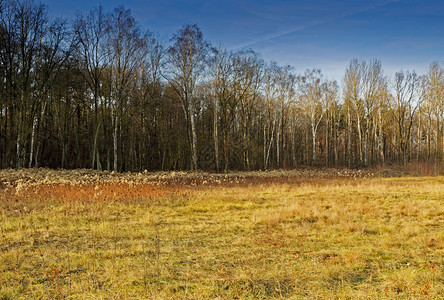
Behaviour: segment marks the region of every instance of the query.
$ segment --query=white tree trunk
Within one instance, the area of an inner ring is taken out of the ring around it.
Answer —
[[[329,162],[329,123],[330,125],[329,118],[329,114],[326,115],[325,138],[325,145],[326,159],[325,164],[328,168]]]
[[[347,130],[348,134],[347,150],[348,162],[348,166],[351,167],[353,161],[352,146],[352,126],[351,117],[350,108],[348,108],[347,113],[347,120],[348,126]]]
[[[267,126],[265,123],[263,130],[263,136],[264,140],[263,147],[263,159],[264,169],[266,169],[267,163],[266,161],[267,157]]]
[[[379,128],[378,133],[378,142],[379,158],[382,164],[383,163],[384,165],[385,159],[383,145],[383,126],[382,113],[381,108],[379,108],[378,113]]]
[[[37,115],[36,115],[33,120],[33,123],[31,137],[30,152],[29,163],[28,167],[31,168],[32,166],[34,151],[35,136],[35,132],[38,120]]]
[[[279,118],[279,122],[278,126],[276,130],[277,131],[276,138],[276,162],[277,164],[276,166],[279,170],[280,166],[280,140],[281,134],[280,135],[281,123],[282,122],[280,116]]]
[[[361,126],[360,118],[358,114],[357,117],[357,128],[359,141],[359,155],[360,163],[364,162],[363,161],[362,137]]]
[[[118,170],[118,137],[119,129],[118,131],[119,124],[118,126],[119,120],[119,119],[117,115],[115,117],[114,127],[113,144],[113,154],[114,159],[113,164],[113,170],[117,172]]]
[[[192,170],[197,170],[197,145],[196,147],[197,138],[195,125],[194,114],[194,106],[191,99],[190,99],[189,104],[189,109],[191,128],[192,133],[191,140],[192,162]]]
[[[317,161],[317,135],[315,125],[316,124],[312,123],[312,148],[313,146],[312,153],[313,165],[315,165]]]
[[[219,141],[218,132],[218,101],[217,97],[215,97],[214,106],[214,111],[213,130],[214,145],[215,153],[215,160],[216,172],[219,172],[219,150],[218,139]]]
[[[17,158],[17,169],[20,169],[21,167],[21,138],[20,133],[18,133],[17,138],[16,144],[17,150],[16,148],[17,152],[16,151]]]
[[[271,129],[271,136],[268,147],[266,159],[265,169],[267,170],[270,159],[271,148],[273,143],[274,138],[275,120],[273,120],[273,125]]]

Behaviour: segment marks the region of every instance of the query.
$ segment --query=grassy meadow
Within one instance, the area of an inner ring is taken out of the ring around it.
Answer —
[[[36,170],[0,170],[0,299],[228,299],[301,298],[334,299],[356,298],[385,299],[444,299],[444,177],[381,177],[368,171],[346,170],[311,170],[239,173],[220,175],[201,173],[131,173],[119,174],[84,170],[62,171],[40,169]]]

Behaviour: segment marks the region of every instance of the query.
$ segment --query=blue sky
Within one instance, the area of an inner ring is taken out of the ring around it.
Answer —
[[[379,58],[388,77],[400,70],[415,70],[420,74],[425,73],[428,66],[432,61],[444,62],[444,1],[434,0],[349,0],[342,1],[322,0],[278,0],[274,1],[256,0],[230,0],[226,1],[206,0],[150,0],[105,1],[93,0],[62,1],[50,0],[42,0],[49,8],[50,15],[71,18],[78,12],[85,12],[101,3],[107,12],[120,4],[131,10],[133,15],[141,26],[159,34],[168,40],[178,28],[187,23],[197,23],[204,34],[204,38],[216,45],[221,45],[229,49],[250,48],[260,53],[266,61],[275,61],[281,65],[288,64],[292,65],[297,73],[301,73],[308,68],[321,68],[325,76],[340,82],[347,64],[352,58],[365,59]]]

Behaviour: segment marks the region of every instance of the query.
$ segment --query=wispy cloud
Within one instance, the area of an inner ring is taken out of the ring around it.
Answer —
[[[280,37],[286,35],[299,31],[300,31],[316,26],[342,19],[343,18],[351,16],[376,9],[377,8],[393,3],[403,1],[401,0],[390,0],[379,4],[370,6],[357,10],[352,11],[341,15],[323,19],[314,21],[300,26],[294,27],[288,30],[268,35],[262,37],[230,48],[230,50],[234,50],[247,47],[263,42]]]

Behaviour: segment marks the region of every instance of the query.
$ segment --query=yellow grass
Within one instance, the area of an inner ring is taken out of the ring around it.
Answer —
[[[19,171],[0,171],[0,299],[60,298],[73,299],[144,299],[208,299],[314,298],[325,299],[343,298],[444,299],[444,177],[362,178],[372,174],[352,172],[335,176],[330,173],[312,174],[290,172],[248,173],[226,175],[192,174],[118,174],[78,171],[25,170]]]

